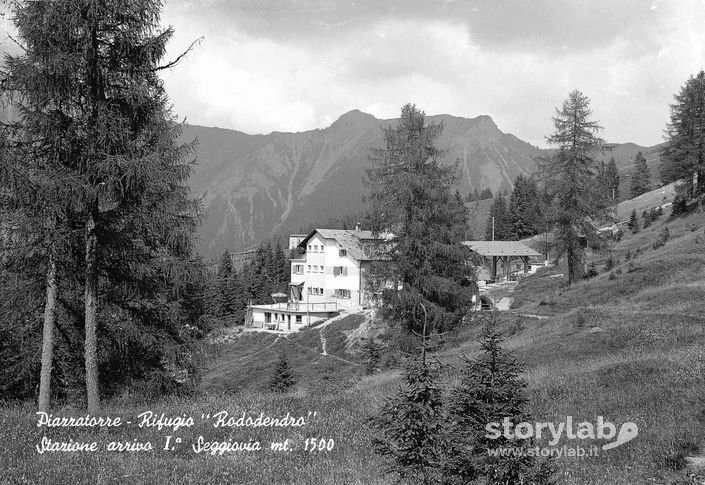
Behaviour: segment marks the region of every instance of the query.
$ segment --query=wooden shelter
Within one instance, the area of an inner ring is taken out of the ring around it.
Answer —
[[[513,259],[521,259],[524,269],[524,273],[528,273],[529,258],[543,256],[539,252],[517,241],[464,241],[463,244],[467,245],[470,249],[484,259],[491,260],[491,268],[490,273],[492,280],[497,280],[497,271],[498,261],[502,261],[503,275],[508,280],[510,273],[510,264]]]

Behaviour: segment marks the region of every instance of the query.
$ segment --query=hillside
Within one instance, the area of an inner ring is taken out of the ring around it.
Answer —
[[[637,145],[633,143],[622,143],[613,146],[598,157],[598,159],[607,163],[613,156],[620,173],[620,188],[618,196],[619,200],[627,200],[631,198],[630,187],[631,189],[631,176],[634,166],[634,158],[638,152],[642,152],[646,160],[649,171],[651,187],[654,189],[660,185],[659,158],[659,153],[663,143],[652,147],[645,147]]]
[[[373,328],[365,318],[349,316],[326,327],[312,329],[285,339],[269,334],[253,334],[224,344],[220,355],[206,375],[200,395],[149,402],[132,395],[117,397],[106,404],[105,415],[133,417],[147,409],[170,416],[196,416],[196,425],[178,431],[149,429],[114,430],[38,429],[32,403],[0,408],[0,440],[24,445],[9,447],[0,462],[0,473],[6,483],[99,483],[106,477],[121,477],[133,484],[170,483],[353,483],[392,484],[394,478],[384,475],[381,460],[370,449],[370,431],[366,420],[401,383],[398,369],[386,368],[403,357],[389,351],[382,357],[384,371],[367,377],[361,368],[362,359],[355,344]],[[525,376],[529,384],[530,409],[534,420],[561,423],[567,419],[594,421],[597,415],[617,424],[632,421],[638,425],[638,436],[629,442],[589,458],[555,458],[557,484],[623,484],[648,483],[694,485],[705,480],[703,473],[685,469],[687,456],[702,453],[705,440],[705,320],[705,213],[671,220],[664,216],[636,235],[628,234],[612,248],[619,263],[611,272],[603,268],[606,253],[588,255],[600,271],[598,276],[566,288],[564,279],[549,276],[566,271],[560,267],[525,278],[515,290],[512,310],[500,313],[500,326],[506,337],[505,346],[526,363]],[[293,451],[286,453],[263,450],[259,452],[239,451],[197,455],[183,445],[170,452],[158,449],[148,453],[37,453],[33,446],[48,434],[53,440],[93,440],[154,441],[162,444],[167,434],[179,436],[185,444],[195,443],[200,435],[209,440],[280,442],[288,438]],[[213,428],[204,416],[224,410],[230,415],[304,416],[306,428]],[[445,346],[434,354],[449,364],[458,364],[460,356],[477,356],[480,327],[473,323],[445,337]],[[292,393],[272,394],[264,388],[280,350],[286,351],[298,381]],[[322,438],[333,445],[330,452],[304,452],[306,437]],[[662,246],[654,249],[653,243],[666,226],[671,238]],[[452,383],[458,378],[459,367],[448,369],[445,380]],[[80,415],[81,411],[67,408],[56,411],[59,415]],[[584,439],[579,446],[601,445],[604,441]],[[321,352],[321,331],[328,342],[326,356]],[[576,444],[564,438],[556,446]],[[393,332],[384,337],[379,337],[393,342]]]

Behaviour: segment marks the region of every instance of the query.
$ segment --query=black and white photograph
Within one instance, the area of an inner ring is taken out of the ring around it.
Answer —
[[[172,485],[286,484],[317,485],[705,485],[705,0],[0,0],[0,485]]]

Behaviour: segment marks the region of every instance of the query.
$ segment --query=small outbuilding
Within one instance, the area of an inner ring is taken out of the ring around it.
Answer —
[[[524,274],[529,273],[529,268],[530,258],[542,257],[541,253],[518,241],[464,241],[463,244],[467,246],[475,253],[480,256],[488,268],[489,277],[493,282],[498,280],[498,263],[501,263],[502,269],[502,274],[499,278],[505,280],[509,279],[511,272],[510,268],[513,261],[520,260],[523,264],[523,270]]]

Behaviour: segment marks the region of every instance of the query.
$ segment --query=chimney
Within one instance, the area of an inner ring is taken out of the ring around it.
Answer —
[[[360,231],[360,223],[356,223],[355,229],[356,233],[358,231]]]

